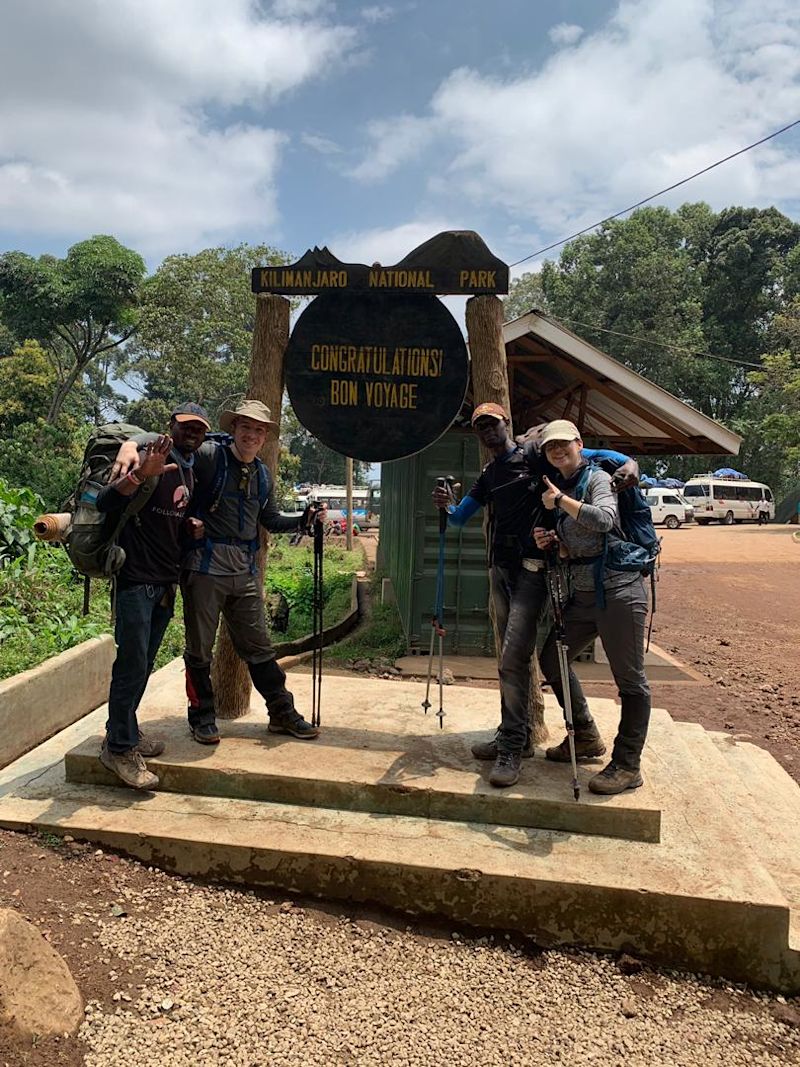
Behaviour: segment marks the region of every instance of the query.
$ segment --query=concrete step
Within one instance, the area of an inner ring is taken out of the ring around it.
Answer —
[[[756,745],[740,741],[724,733],[706,732],[693,724],[680,724],[681,729],[698,747],[698,757],[706,766],[710,787],[723,798],[750,846],[786,897],[790,907],[790,947],[800,951],[800,788],[768,752]]]
[[[224,739],[219,746],[201,746],[191,739],[184,718],[163,707],[160,689],[149,706],[142,727],[167,741],[166,752],[148,764],[159,777],[161,791],[376,813],[550,829],[651,842],[660,840],[661,805],[651,785],[612,798],[597,796],[588,791],[588,779],[604,765],[604,759],[579,766],[580,802],[573,800],[570,766],[543,760],[541,752],[524,762],[519,783],[510,789],[496,789],[487,782],[492,763],[474,760],[469,745],[487,737],[487,703],[497,701],[496,693],[473,689],[448,689],[459,702],[440,731],[435,718],[421,714],[419,688],[409,683],[383,684],[379,681],[331,677],[325,681],[328,706],[320,739],[305,742],[266,733],[264,713],[255,711],[243,719],[219,724]],[[90,785],[121,785],[99,761],[100,736],[85,741],[65,755],[66,774],[69,781]],[[593,701],[598,721],[611,745],[619,713],[613,701]],[[547,712],[553,738],[561,738],[562,716],[551,698]],[[311,680],[300,675],[291,678],[297,697],[303,699]]]
[[[697,970],[793,992],[800,989],[800,970],[786,948],[788,912],[784,899],[759,868],[732,864],[728,845],[699,832],[668,833],[660,845],[529,828],[497,826],[160,792],[143,796],[120,789],[65,782],[62,768],[52,768],[17,794],[0,798],[0,826],[63,833],[120,850],[175,872],[338,899],[371,902],[412,913],[443,916],[455,922],[524,931],[545,944],[582,944],[609,951],[625,949],[679,968]]]

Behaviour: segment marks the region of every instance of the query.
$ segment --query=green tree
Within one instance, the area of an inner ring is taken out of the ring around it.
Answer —
[[[50,256],[32,257],[16,250],[0,256],[0,314],[6,327],[18,338],[37,340],[46,351],[55,372],[56,382],[46,416],[47,423],[56,424],[68,395],[106,354],[118,350],[132,335],[136,327],[139,293],[145,271],[144,259],[109,236],[95,236],[71,247],[63,260]]]
[[[508,295],[503,298],[504,321],[509,321],[519,317],[534,309],[547,312],[549,308],[549,304],[541,283],[541,272],[526,272],[511,283]]]
[[[302,426],[290,405],[286,404],[283,411],[281,440],[291,453],[300,459],[295,480],[300,483],[343,485],[345,481],[346,473],[345,457],[327,447]],[[353,461],[354,484],[366,485],[369,464],[359,461]]]
[[[241,245],[234,248],[209,248],[192,255],[175,255],[167,257],[152,277],[146,281],[143,291],[140,323],[135,340],[126,349],[125,360],[118,372],[129,385],[142,387],[142,400],[133,402],[126,410],[127,417],[141,423],[155,419],[163,426],[171,408],[187,399],[203,403],[213,417],[229,399],[246,393],[256,301],[250,287],[250,272],[255,265],[287,263],[291,257],[269,246]]]

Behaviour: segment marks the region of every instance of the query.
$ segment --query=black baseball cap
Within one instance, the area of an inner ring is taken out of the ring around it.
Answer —
[[[211,429],[209,418],[204,408],[198,404],[193,402],[187,402],[175,408],[171,415],[171,421],[185,422],[198,421],[203,423],[207,429]]]

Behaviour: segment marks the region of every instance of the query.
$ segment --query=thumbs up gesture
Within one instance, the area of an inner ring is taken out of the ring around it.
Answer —
[[[554,486],[547,476],[543,476],[543,480],[546,487],[542,494],[542,503],[546,509],[551,510],[555,509],[555,502],[556,498],[561,492],[558,488]]]

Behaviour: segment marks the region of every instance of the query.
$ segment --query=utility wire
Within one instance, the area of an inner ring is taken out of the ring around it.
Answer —
[[[572,240],[649,202],[679,187],[704,174],[784,133],[800,124],[800,119],[792,122],[757,141],[709,165],[689,176],[595,223],[588,226],[565,238],[555,242],[511,264],[510,267],[514,267],[537,257]]]
[[[759,370],[763,370],[763,365],[739,360],[714,353],[697,351],[673,344],[662,342],[591,324],[568,318],[560,318],[559,320],[600,332],[622,337],[645,344],[661,347],[705,359],[714,359],[738,366]]]

